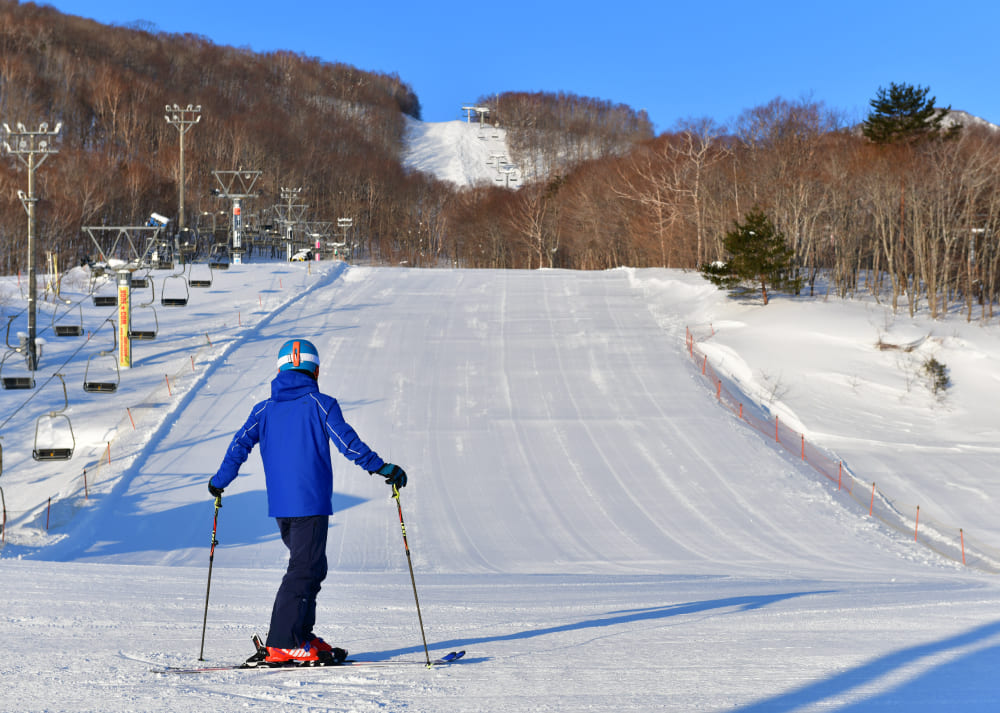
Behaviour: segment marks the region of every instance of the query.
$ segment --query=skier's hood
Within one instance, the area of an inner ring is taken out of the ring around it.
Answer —
[[[310,393],[318,393],[318,383],[311,375],[295,370],[286,370],[278,373],[271,383],[271,398],[276,401],[289,401],[297,399]]]

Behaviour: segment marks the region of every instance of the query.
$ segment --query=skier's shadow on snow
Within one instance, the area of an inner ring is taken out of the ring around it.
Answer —
[[[714,610],[732,609],[734,613],[755,610],[797,597],[828,594],[830,589],[779,594],[732,597],[632,610],[614,611],[600,617],[569,623],[525,630],[506,634],[464,639],[454,639],[429,644],[430,648],[450,650],[459,648],[468,650],[479,645],[534,638],[574,631],[617,626],[641,622],[702,613]],[[423,647],[408,647],[408,648],[366,653],[359,658],[389,658],[406,654],[423,653]],[[488,657],[466,657],[454,665],[487,661]]]
[[[104,519],[99,539],[81,554],[87,558],[95,558],[157,552],[167,553],[190,548],[207,550],[210,545],[214,506],[211,497],[152,513],[141,506],[142,493],[124,495],[113,517]],[[257,544],[279,539],[279,534],[272,518],[268,516],[266,492],[262,489],[254,489],[223,496],[223,506],[220,510],[217,539],[219,549]],[[341,493],[334,493],[334,505],[338,512],[363,503],[365,499]]]

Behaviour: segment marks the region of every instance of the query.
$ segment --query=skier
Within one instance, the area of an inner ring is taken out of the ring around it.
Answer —
[[[397,488],[405,487],[408,477],[401,467],[384,461],[364,443],[345,419],[336,400],[318,390],[319,355],[315,345],[304,339],[287,340],[278,351],[278,373],[271,383],[271,398],[255,405],[243,427],[235,434],[216,474],[209,479],[208,490],[217,499],[234,479],[255,445],[259,442],[265,474],[269,516],[275,517],[283,541],[289,551],[288,567],[275,598],[265,649],[250,659],[272,665],[337,663],[347,658],[347,651],[330,645],[314,634],[316,598],[327,572],[326,543],[332,504],[332,470],[329,445],[331,438],[340,453],[373,475],[382,475],[387,483]]]

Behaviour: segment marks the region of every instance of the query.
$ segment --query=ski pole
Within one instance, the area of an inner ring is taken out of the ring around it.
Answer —
[[[426,662],[428,667],[432,666],[430,658],[425,634],[422,619],[413,570],[411,557],[400,500],[400,494],[397,487],[393,484],[393,497],[396,501],[399,518],[402,534],[416,606],[423,644],[425,652]]]
[[[201,637],[201,647],[198,660],[204,662],[203,656],[209,599],[211,579],[215,548],[218,543],[216,536],[219,510],[222,505],[221,495],[217,495],[215,500],[215,504],[212,535],[212,539],[210,552],[208,576],[208,582],[206,591],[205,606],[203,621],[203,629]]]

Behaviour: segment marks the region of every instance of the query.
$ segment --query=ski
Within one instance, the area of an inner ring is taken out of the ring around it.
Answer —
[[[431,661],[429,666],[426,661],[408,660],[363,660],[349,659],[335,663],[317,662],[295,663],[272,665],[261,662],[247,662],[229,665],[196,667],[166,667],[151,669],[150,673],[159,674],[198,674],[223,671],[250,670],[281,671],[317,668],[381,667],[406,666],[412,666],[416,665],[430,667],[446,665],[461,659],[465,654],[465,650],[451,652]]]

